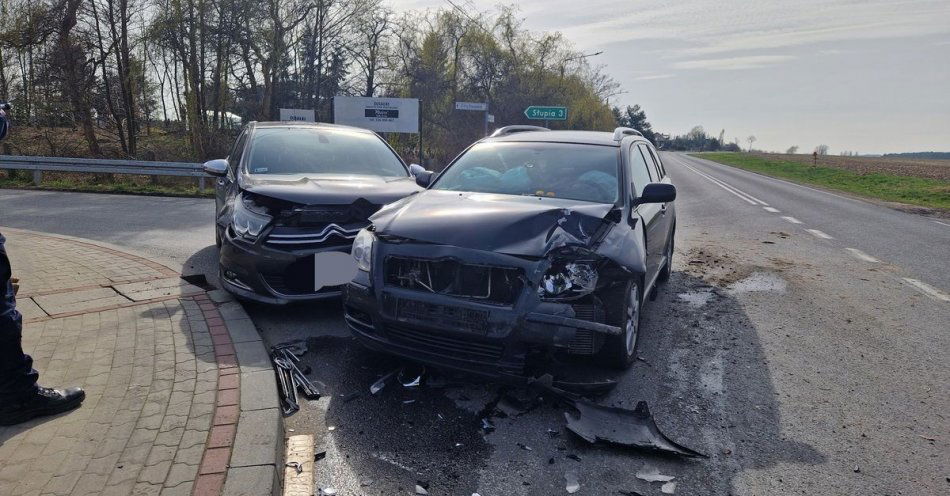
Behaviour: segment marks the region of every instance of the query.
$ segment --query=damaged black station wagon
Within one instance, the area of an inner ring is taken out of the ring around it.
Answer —
[[[642,306],[656,283],[669,277],[676,219],[673,204],[676,193],[652,145],[634,129],[620,128],[613,132],[553,131],[533,126],[507,126],[468,148],[437,176],[421,172],[415,180],[427,190],[383,207],[355,238],[352,252],[359,270],[344,292],[345,319],[357,338],[370,348],[434,364],[490,376],[521,375],[559,353],[597,357],[598,362],[625,369],[634,361]]]

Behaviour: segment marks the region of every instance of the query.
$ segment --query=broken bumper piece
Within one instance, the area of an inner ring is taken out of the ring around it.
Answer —
[[[573,405],[578,413],[577,417],[566,412],[567,429],[590,443],[601,441],[613,444],[690,457],[706,457],[703,454],[681,445],[670,439],[660,431],[653,418],[646,402],[640,400],[634,411],[618,408],[601,406],[584,400],[574,400]]]

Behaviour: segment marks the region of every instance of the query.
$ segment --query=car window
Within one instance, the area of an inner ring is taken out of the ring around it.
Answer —
[[[637,197],[641,196],[644,188],[648,183],[652,182],[648,168],[647,162],[642,154],[640,147],[635,145],[630,148],[630,160],[629,169],[631,174],[632,188]]]
[[[247,173],[272,175],[287,174],[327,174],[368,175],[388,177],[408,177],[408,171],[392,150],[377,135],[354,130],[316,127],[257,127],[251,139],[250,155],[246,167]]]
[[[616,203],[618,196],[618,148],[606,146],[556,143],[518,142],[490,142],[476,144],[463,153],[433,184],[432,189],[519,195],[544,196],[603,203]]]
[[[247,136],[247,131],[242,131],[235,143],[228,157],[229,167],[233,170],[238,166],[243,155]]]
[[[656,149],[652,146],[648,145],[645,145],[649,151],[657,167],[660,174],[660,178],[666,177],[665,169]]]
[[[654,182],[659,181],[662,177],[659,171],[656,163],[654,158],[648,149],[647,145],[641,143],[638,146],[645,160],[648,165],[647,169],[651,179]]]

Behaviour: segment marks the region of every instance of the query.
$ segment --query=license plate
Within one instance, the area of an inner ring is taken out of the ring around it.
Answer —
[[[417,321],[424,324],[450,328],[456,330],[463,330],[483,334],[487,333],[488,325],[488,312],[484,311],[446,305],[429,303],[415,300],[399,299],[397,303],[397,319],[402,320]]]
[[[319,252],[314,254],[314,291],[319,291],[321,288],[329,286],[338,286],[350,282],[356,274],[357,269],[354,258],[348,253],[336,251],[328,251],[324,252]]]

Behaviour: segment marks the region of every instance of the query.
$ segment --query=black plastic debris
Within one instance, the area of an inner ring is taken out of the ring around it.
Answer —
[[[553,387],[564,390],[584,396],[602,396],[607,394],[617,386],[617,381],[609,380],[582,382],[575,382],[554,380],[552,383]]]
[[[634,411],[618,408],[601,406],[584,400],[575,400],[572,405],[578,412],[577,417],[566,412],[567,428],[580,437],[591,443],[603,441],[608,443],[692,457],[705,457],[706,455],[676,443],[661,432],[655,422],[645,401],[640,401]]]
[[[644,496],[643,494],[637,491],[633,490],[618,490],[618,493],[624,496]]]
[[[326,456],[326,451],[323,451],[315,453],[314,457],[314,461],[318,461],[324,459]]]

